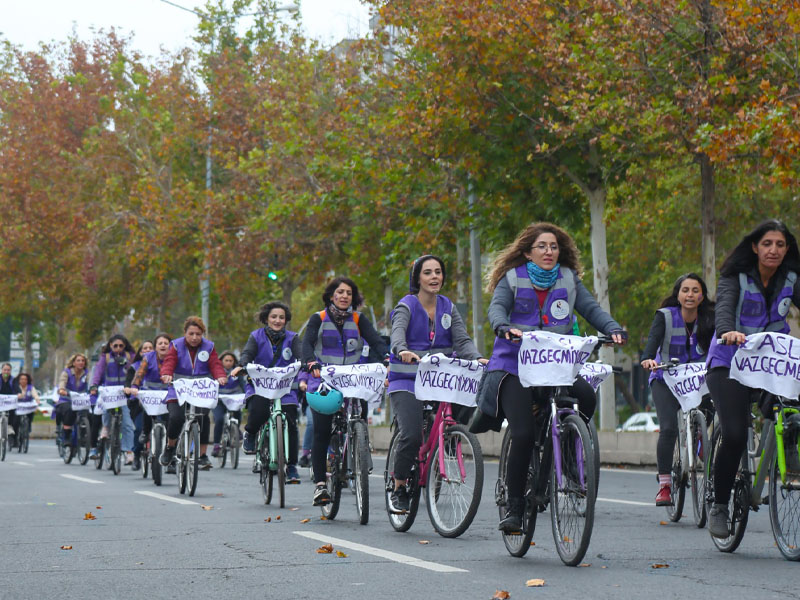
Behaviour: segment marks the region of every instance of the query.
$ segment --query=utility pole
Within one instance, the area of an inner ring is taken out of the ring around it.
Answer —
[[[470,251],[471,273],[472,299],[472,315],[473,337],[474,342],[479,352],[483,354],[484,350],[483,321],[481,273],[481,257],[479,241],[476,226],[474,209],[476,201],[476,197],[472,183],[470,182],[468,200],[469,212],[471,220],[470,229]]]

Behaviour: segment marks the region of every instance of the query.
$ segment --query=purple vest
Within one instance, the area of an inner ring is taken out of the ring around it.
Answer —
[[[168,389],[169,386],[161,381],[159,365],[157,354],[155,350],[145,353],[144,358],[147,364],[147,369],[143,377],[141,384],[141,388],[147,390],[161,390]]]
[[[561,267],[556,282],[548,292],[543,309],[540,310],[537,294],[532,284],[525,264],[507,272],[505,276],[514,292],[514,304],[509,316],[510,326],[524,331],[541,330],[557,333],[573,334],[573,315],[576,293],[574,272],[570,268]],[[487,366],[487,371],[502,370],[514,375],[518,375],[517,364],[520,343],[509,341],[502,337],[496,337],[491,358]]]
[[[451,325],[452,319],[453,303],[448,297],[437,295],[434,325],[434,336],[431,340],[429,328],[429,315],[420,302],[417,295],[407,295],[398,302],[410,309],[410,319],[406,333],[406,342],[409,350],[413,351],[422,358],[428,354],[443,353],[449,356],[453,353],[453,346]],[[391,363],[389,374],[389,393],[397,391],[407,391],[413,393],[415,379],[418,368],[417,364],[405,364],[393,352],[390,357]]]
[[[686,350],[686,326],[682,317],[681,308],[673,306],[659,309],[665,318],[665,332],[661,347],[657,351],[655,359],[658,363],[675,358],[681,363],[705,361],[707,351],[699,346],[697,339],[697,323],[689,339],[689,354]],[[651,382],[655,379],[663,379],[663,370],[652,371],[647,382]]]
[[[252,332],[251,335],[256,341],[258,346],[258,352],[253,362],[265,367],[282,367],[287,366],[295,361],[291,348],[293,340],[298,333],[287,330],[279,350],[280,356],[273,366],[272,362],[274,358],[273,347],[271,342],[268,337],[264,328],[260,328]],[[281,404],[298,404],[298,399],[296,391],[298,382],[294,381],[290,392],[281,398]],[[248,398],[256,393],[251,381],[247,381],[244,395]]]
[[[119,365],[112,353],[107,353],[105,356],[106,363],[104,372],[101,381],[101,385],[108,386],[120,386],[125,384],[127,371],[133,359],[133,353],[124,353],[128,361],[123,365]]]
[[[360,335],[359,329],[352,315],[345,319],[341,333],[326,310],[322,312],[322,319],[315,348],[315,354],[320,363],[340,365],[360,363],[364,343]]]
[[[214,348],[214,343],[203,337],[195,355],[195,362],[192,366],[191,356],[186,346],[185,338],[181,337],[171,342],[177,353],[178,360],[173,375],[173,379],[186,378],[192,378],[211,377],[207,356],[204,361],[200,359],[200,354],[205,351],[209,356]],[[168,393],[166,397],[166,401],[172,401],[177,400],[177,395],[174,388],[171,384],[168,389]]]
[[[740,294],[736,310],[736,330],[747,335],[766,331],[770,332],[789,333],[790,328],[786,320],[792,299],[798,275],[790,270],[786,276],[771,306],[767,309],[766,300],[754,280],[748,275],[744,273],[739,273]],[[731,361],[739,346],[716,344],[717,335],[715,330],[713,341],[708,353],[707,364],[709,370],[716,367],[730,368]]]
[[[72,370],[68,368],[64,370],[68,375],[68,379],[66,387],[67,391],[84,392],[88,391],[87,374],[85,370],[79,382],[78,383]],[[57,404],[70,401],[69,397],[59,396]]]

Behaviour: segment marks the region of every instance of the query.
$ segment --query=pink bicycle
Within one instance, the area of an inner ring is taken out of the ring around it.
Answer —
[[[395,429],[389,448],[384,475],[386,507],[392,527],[399,532],[407,531],[412,525],[416,517],[422,488],[426,488],[426,503],[431,522],[437,532],[444,537],[457,537],[467,530],[474,518],[481,500],[484,473],[482,451],[477,437],[454,419],[450,403],[440,402],[434,415],[435,404],[424,403],[423,442],[407,483],[410,500],[409,511],[402,515],[390,511],[390,498],[394,485],[394,457],[399,431]]]

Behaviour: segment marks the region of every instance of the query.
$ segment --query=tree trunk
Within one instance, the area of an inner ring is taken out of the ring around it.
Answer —
[[[295,282],[287,277],[285,277],[281,280],[280,285],[282,292],[282,300],[287,306],[291,306],[292,294],[295,288]]]
[[[707,286],[709,295],[714,298],[716,289],[715,226],[714,212],[715,208],[715,190],[714,167],[707,155],[703,153],[697,156],[700,164],[702,191],[701,213],[702,217],[702,255],[701,259],[702,269],[702,276]]]
[[[470,253],[471,273],[472,295],[472,312],[473,340],[479,353],[483,354],[486,350],[484,346],[483,324],[485,320],[482,307],[482,277],[480,244],[477,230],[475,226],[475,216],[473,211],[476,201],[476,196],[470,184],[469,199],[469,206],[472,219],[470,227]]]
[[[162,283],[162,288],[160,296],[157,318],[157,329],[159,333],[167,331],[166,318],[167,305],[169,300],[169,279],[164,279]]]
[[[393,285],[388,281],[384,283],[384,305],[383,326],[381,329],[381,335],[390,335],[391,327],[391,313],[394,307],[393,298]]]
[[[33,352],[32,345],[33,341],[32,328],[32,319],[29,315],[23,318],[23,335],[24,357],[24,372],[31,374],[33,374]]]

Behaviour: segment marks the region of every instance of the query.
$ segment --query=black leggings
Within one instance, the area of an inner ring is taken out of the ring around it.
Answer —
[[[327,415],[317,412],[312,408],[313,421],[314,425],[314,435],[312,447],[312,461],[315,483],[326,482],[326,469],[327,451],[329,447],[332,433],[332,425],[334,415]],[[361,400],[361,416],[366,422],[367,416],[367,403]]]
[[[255,439],[260,429],[267,421],[270,414],[273,401],[260,396],[255,395],[248,398],[248,419],[245,429],[249,435]],[[298,404],[281,404],[282,410],[286,416],[289,440],[289,454],[286,458],[287,464],[292,465],[296,465],[298,457],[299,445],[299,438],[297,422],[298,420]]]
[[[68,402],[63,402],[56,405],[56,413],[62,425],[66,427],[70,428],[76,423],[77,415],[71,408],[71,404]]]
[[[423,403],[416,399],[413,393],[406,391],[397,391],[390,394],[392,410],[398,425],[398,433],[397,442],[394,451],[394,478],[400,480],[407,480],[410,475],[412,466],[417,458],[423,439],[422,433],[423,425]]]
[[[100,432],[102,428],[102,415],[90,414],[91,436],[91,445],[93,448],[97,448],[98,439]]]
[[[735,380],[729,378],[729,368],[719,367],[712,369],[707,375],[706,379],[719,419],[722,435],[722,440],[715,457],[714,466],[714,494],[716,503],[728,504],[734,480],[743,454],[747,446],[747,431],[750,420],[750,409],[754,391]]]
[[[173,440],[177,439],[186,420],[186,409],[185,405],[181,406],[177,401],[167,403],[169,416],[167,430],[167,435],[168,439]],[[210,432],[209,409],[206,408],[194,409],[199,414],[200,426],[200,443],[204,445],[209,443]]]
[[[506,483],[509,498],[521,499],[523,496],[527,473],[536,439],[536,417],[533,411],[534,404],[538,403],[541,410],[550,410],[540,399],[540,388],[523,388],[517,375],[508,374],[502,381],[499,394],[500,402],[511,432],[512,442],[507,464]],[[570,389],[570,395],[578,400],[579,409],[587,421],[594,413],[596,402],[596,395],[591,385],[579,377]]]
[[[154,417],[149,415],[145,412],[143,415],[143,422],[142,431],[146,441],[151,436],[154,421],[160,420],[167,424],[168,414],[164,414],[158,415]]]

